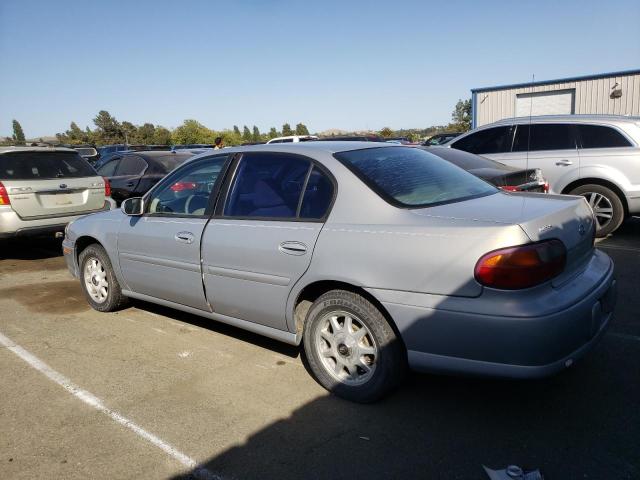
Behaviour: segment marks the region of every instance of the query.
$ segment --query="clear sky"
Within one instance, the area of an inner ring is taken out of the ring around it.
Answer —
[[[11,135],[11,119],[19,119],[28,138],[63,132],[73,119],[84,129],[101,108],[107,110],[118,119],[140,124],[146,121],[172,128],[193,117],[213,129],[255,124],[263,131],[287,123],[305,122],[310,130],[422,127],[447,123],[456,100],[470,97],[470,88],[529,81],[534,73],[537,80],[640,68],[640,0],[520,1],[345,1],[299,2],[287,0],[167,1],[155,0],[103,1],[0,0],[0,136]]]

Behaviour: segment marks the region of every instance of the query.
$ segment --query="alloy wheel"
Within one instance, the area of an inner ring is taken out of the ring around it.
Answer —
[[[103,303],[107,300],[109,291],[109,286],[106,272],[100,260],[94,257],[91,257],[86,261],[83,276],[84,281],[87,291],[93,300],[98,303]]]
[[[610,200],[605,196],[600,193],[594,192],[584,192],[582,194],[587,200],[594,213],[597,223],[597,227],[599,230],[605,228],[611,221],[613,217],[613,206]]]

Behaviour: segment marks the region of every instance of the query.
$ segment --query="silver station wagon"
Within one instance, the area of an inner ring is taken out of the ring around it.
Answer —
[[[615,283],[611,258],[594,248],[595,221],[591,210],[583,197],[504,192],[426,151],[397,145],[359,142],[307,142],[294,144],[245,147],[201,154],[170,173],[143,197],[127,199],[120,210],[82,217],[68,226],[63,246],[68,268],[79,280],[90,306],[102,312],[123,308],[131,297],[186,311],[302,347],[309,367],[320,385],[340,396],[357,402],[372,402],[400,383],[408,367],[418,370],[527,378],[549,375],[570,365],[598,341],[610,320],[615,302]]]

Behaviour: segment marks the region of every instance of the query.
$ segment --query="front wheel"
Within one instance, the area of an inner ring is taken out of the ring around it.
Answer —
[[[370,302],[362,296],[352,292],[341,290],[333,290],[319,297],[309,309],[303,337],[305,355],[308,365],[317,381],[325,388],[338,396],[355,402],[366,403],[375,401],[400,384],[406,371],[406,353],[404,347],[382,313]]]
[[[104,248],[96,244],[89,246],[81,252],[79,256],[80,276],[80,281],[83,291],[88,302],[93,309],[103,312],[110,312],[118,310],[124,307],[128,302],[128,298],[123,295],[119,284],[115,276],[109,257]]]
[[[617,229],[623,221],[625,213],[623,204],[619,196],[612,190],[602,185],[594,184],[587,184],[576,188],[569,192],[570,194],[584,196],[593,210],[596,221],[596,237],[605,237]]]

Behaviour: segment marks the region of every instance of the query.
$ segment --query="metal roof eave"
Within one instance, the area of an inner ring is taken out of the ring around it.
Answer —
[[[491,87],[484,87],[471,89],[471,93],[478,93],[490,91],[494,91],[508,89],[522,88],[540,86],[558,83],[565,83],[579,81],[583,81],[603,78],[612,77],[632,75],[640,74],[640,69],[633,70],[629,70],[581,76],[539,81],[495,86]]]

